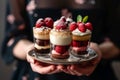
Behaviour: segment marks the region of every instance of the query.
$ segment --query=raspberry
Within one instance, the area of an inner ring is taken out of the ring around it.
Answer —
[[[93,29],[92,24],[89,22],[88,21],[85,25],[86,28],[92,31]]]
[[[61,29],[66,29],[67,27],[66,23],[64,21],[60,20],[59,21],[56,25],[56,29],[60,30]]]
[[[36,28],[40,28],[40,27],[45,25],[45,23],[43,19],[41,18],[39,19],[38,19],[35,25]]]
[[[66,20],[65,16],[63,16],[59,19],[61,20],[65,22],[66,22]]]
[[[69,47],[67,46],[62,46],[56,45],[55,47],[55,51],[61,54],[63,54],[67,51]]]
[[[44,19],[45,25],[49,27],[49,28],[53,28],[53,19],[49,17],[48,17]]]
[[[70,23],[70,25],[69,30],[72,31],[76,29],[77,28],[77,24],[74,22]]]
[[[84,23],[80,23],[79,25],[78,23],[78,28],[81,32],[85,32],[86,30]]]

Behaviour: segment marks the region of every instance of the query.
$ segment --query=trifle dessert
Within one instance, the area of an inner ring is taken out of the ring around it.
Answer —
[[[35,27],[33,27],[34,42],[34,47],[36,52],[42,55],[47,54],[50,52],[50,41],[49,34],[51,30],[53,27],[53,19],[49,17],[44,18],[46,19],[40,18],[36,21]]]
[[[69,51],[72,39],[72,35],[71,30],[70,32],[68,25],[67,27],[67,22],[65,17],[63,15],[60,19],[54,22],[54,28],[51,30],[50,35],[51,50],[51,57],[53,60],[60,59],[58,60],[63,59],[68,59],[70,55],[69,56]]]
[[[72,33],[72,38],[71,49],[71,53],[75,56],[83,56],[83,57],[87,55],[88,54],[87,50],[89,46],[89,42],[91,38],[92,31],[93,27],[92,29],[92,24],[89,22],[87,22],[88,16],[85,16],[82,20],[82,17],[80,16],[77,17],[81,19],[77,19],[79,20],[76,22],[71,22],[69,28]]]

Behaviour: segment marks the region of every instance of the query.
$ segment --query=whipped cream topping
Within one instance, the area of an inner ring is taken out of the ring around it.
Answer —
[[[55,21],[53,25],[54,27],[57,26],[58,22],[59,24],[59,20]]]
[[[51,29],[52,28],[44,27],[44,26],[39,28],[33,27],[33,34],[35,38],[42,39],[49,39],[49,33]]]
[[[72,34],[75,35],[82,36],[87,35],[93,33],[91,31],[87,29],[86,32],[81,32],[80,29],[79,31],[77,27],[73,32],[72,30]]]
[[[71,23],[72,21],[73,23],[73,19],[68,17],[67,19],[66,17],[66,21]]]
[[[52,29],[45,26],[41,26],[40,28],[33,27],[33,30],[34,28],[36,32],[41,32],[45,30],[49,30],[48,31]]]

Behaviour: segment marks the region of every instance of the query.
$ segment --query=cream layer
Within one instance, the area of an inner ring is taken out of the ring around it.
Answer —
[[[54,29],[52,31],[51,29],[50,36],[50,42],[55,45],[67,45],[71,44],[72,39],[72,35],[70,31],[68,30],[62,30],[58,31]]]
[[[42,40],[46,39],[44,40],[49,39],[49,34],[51,29],[47,27],[45,27],[37,28],[33,27],[33,32],[34,38],[40,39],[44,39]]]
[[[72,30],[72,33],[73,35],[82,36],[91,34],[91,31],[87,29],[86,32],[81,32],[80,29],[79,31],[77,27],[73,32]]]
[[[35,43],[34,46],[35,48],[40,49],[46,49],[50,48],[50,45],[44,46],[40,46]]]

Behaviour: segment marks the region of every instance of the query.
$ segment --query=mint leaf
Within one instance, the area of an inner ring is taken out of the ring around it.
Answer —
[[[82,17],[83,16],[79,15],[77,17],[77,22],[81,22],[82,21]]]
[[[82,21],[84,23],[86,23],[88,19],[88,16],[85,16]]]

